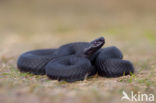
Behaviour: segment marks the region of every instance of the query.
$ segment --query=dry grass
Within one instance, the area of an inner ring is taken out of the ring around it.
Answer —
[[[13,2],[6,1],[1,1],[0,12],[1,12],[0,21],[0,71],[0,103],[65,103],[113,103],[117,102],[120,103],[123,90],[129,93],[131,91],[145,93],[152,93],[156,95],[156,45],[156,24],[155,3],[144,0],[140,3],[132,0],[128,0],[128,2],[111,0],[110,2],[94,2],[88,1],[84,2],[81,0],[74,2],[69,0],[66,2],[62,0],[63,4],[59,1],[54,0],[52,2],[34,1],[30,3],[26,2],[20,2],[16,0]],[[19,55],[24,52],[29,50],[43,48],[55,48],[62,44],[75,41],[89,41],[100,36],[104,36],[106,40],[106,46],[114,45],[120,48],[124,54],[124,58],[132,61],[136,69],[135,75],[131,76],[125,76],[117,78],[105,78],[97,76],[92,77],[85,80],[72,83],[61,82],[49,80],[46,76],[38,76],[27,73],[20,73],[16,66],[16,62]],[[104,6],[101,4],[104,3]]]

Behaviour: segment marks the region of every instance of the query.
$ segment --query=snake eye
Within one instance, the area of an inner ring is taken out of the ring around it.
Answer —
[[[99,38],[91,42],[90,43],[89,47],[84,50],[85,54],[90,55],[91,55],[101,48],[105,42],[104,38],[102,37]]]
[[[101,47],[105,42],[104,38],[102,37],[99,38],[91,42],[92,47]]]

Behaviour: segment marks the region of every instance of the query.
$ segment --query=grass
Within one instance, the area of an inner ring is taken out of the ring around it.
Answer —
[[[125,2],[121,0],[105,3],[103,7],[102,3],[87,1],[82,1],[80,0],[75,3],[71,1],[61,3],[58,1],[53,0],[53,3],[46,1],[48,2],[33,2],[29,5],[25,2],[3,2],[0,8],[1,15],[0,18],[0,58],[0,103],[26,103],[30,102],[37,103],[104,103],[113,103],[117,102],[122,103],[121,99],[123,90],[130,94],[131,91],[145,93],[151,93],[156,95],[156,46],[155,48],[156,34],[155,25],[156,23],[155,6],[148,6],[144,0],[138,4],[137,1],[135,7],[132,2],[133,1]],[[104,47],[115,45],[124,53],[124,59],[130,60],[134,65],[136,72],[130,76],[124,76],[116,78],[107,78],[96,75],[92,77],[87,78],[83,81],[78,81],[73,83],[61,82],[48,79],[47,76],[34,75],[29,73],[22,73],[17,69],[16,62],[20,54],[28,50],[44,48],[56,48],[63,44],[76,41],[90,41],[100,36],[104,36],[106,40]],[[5,7],[9,7],[12,9],[5,9]],[[123,101],[123,103],[127,103],[127,101]],[[106,5],[112,5],[109,7]],[[134,6],[134,8],[128,8]],[[155,3],[150,3],[154,5]]]
[[[155,33],[151,32],[152,31],[148,31],[144,33],[144,35],[151,43],[155,44],[156,42],[156,37]]]

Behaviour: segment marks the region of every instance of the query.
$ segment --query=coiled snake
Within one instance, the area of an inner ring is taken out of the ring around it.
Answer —
[[[30,51],[27,52],[22,54],[18,59],[17,63],[18,69],[22,72],[30,72],[30,73],[43,75],[45,74],[51,79],[62,80],[70,82],[81,80],[84,80],[86,76],[91,76],[97,73],[101,76],[110,77],[116,77],[124,75],[127,75],[134,72],[134,68],[131,62],[127,60],[122,60],[123,56],[120,50],[117,48],[113,46],[105,48],[100,48],[104,45],[105,41],[103,37],[94,40],[90,42],[78,42],[66,44],[56,49],[46,49]]]

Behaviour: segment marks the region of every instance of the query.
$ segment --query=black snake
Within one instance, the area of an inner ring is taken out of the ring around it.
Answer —
[[[46,74],[49,78],[59,80],[64,80],[70,82],[81,80],[84,80],[87,76],[91,76],[97,73],[101,76],[110,77],[116,77],[124,75],[127,75],[134,72],[134,68],[131,62],[127,60],[122,60],[123,56],[123,55],[119,49],[113,46],[105,48],[100,48],[104,45],[105,41],[103,37],[101,37],[97,39],[90,42],[78,42],[66,44],[56,49],[46,49],[30,51],[22,54],[18,59],[17,63],[18,69],[22,72],[30,72],[30,73],[43,75]]]

